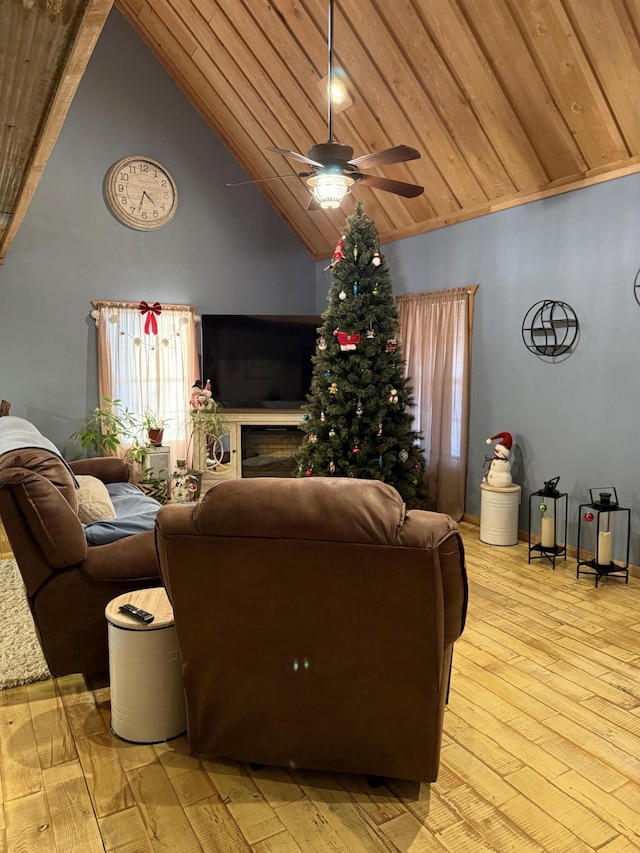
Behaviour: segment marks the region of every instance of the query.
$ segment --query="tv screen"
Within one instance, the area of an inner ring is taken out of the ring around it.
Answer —
[[[299,408],[305,401],[310,389],[312,366],[311,358],[316,352],[317,331],[322,319],[318,316],[202,315],[202,381],[210,380],[214,399],[220,406],[228,408]]]

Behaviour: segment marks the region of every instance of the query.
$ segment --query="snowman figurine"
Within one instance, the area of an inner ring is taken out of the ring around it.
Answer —
[[[503,432],[486,439],[486,443],[490,445],[493,440],[499,439],[498,444],[494,447],[494,457],[485,456],[485,463],[489,463],[487,471],[482,481],[497,488],[506,488],[512,484],[511,469],[509,458],[512,446],[512,435],[507,432]]]

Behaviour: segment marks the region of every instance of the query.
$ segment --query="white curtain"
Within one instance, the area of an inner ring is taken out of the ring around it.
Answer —
[[[99,376],[99,398],[107,397],[121,400],[121,404],[140,416],[148,409],[167,421],[163,443],[170,448],[172,467],[177,458],[186,458],[188,446],[187,419],[191,386],[199,376],[195,309],[191,306],[112,302],[94,302],[97,313]]]

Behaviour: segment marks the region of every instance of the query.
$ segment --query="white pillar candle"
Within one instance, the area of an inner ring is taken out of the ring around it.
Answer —
[[[598,538],[598,548],[597,561],[598,565],[610,565],[612,558],[612,536],[611,532],[600,532]]]
[[[554,517],[542,517],[541,522],[541,546],[547,548],[553,548],[555,545]]]

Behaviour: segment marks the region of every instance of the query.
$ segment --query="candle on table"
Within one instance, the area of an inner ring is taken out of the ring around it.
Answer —
[[[542,517],[541,522],[541,546],[547,548],[553,548],[555,544],[554,528],[555,526],[553,517]]]
[[[598,538],[598,548],[597,561],[598,565],[610,565],[612,558],[612,536],[611,532],[600,532]]]

